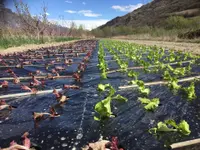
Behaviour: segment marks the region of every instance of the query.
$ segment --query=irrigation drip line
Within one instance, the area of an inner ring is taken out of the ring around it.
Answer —
[[[50,77],[46,76],[33,76],[37,79],[54,79],[69,78],[73,78],[73,76],[71,75],[67,75],[65,76],[54,76]],[[26,76],[24,77],[16,77],[20,80],[24,80],[31,79],[33,78],[30,76]],[[12,80],[16,78],[12,77],[3,77],[5,78],[0,78],[0,81],[7,80]]]
[[[161,85],[166,84],[168,84],[168,81],[157,81],[153,82],[149,82],[143,84],[146,86],[159,85],[163,84]],[[199,79],[200,77],[200,76],[193,76],[195,77],[190,77],[179,79],[178,82],[185,82],[190,81],[195,79]],[[120,86],[119,89],[125,89],[138,87],[138,85],[136,84],[132,85],[130,85]]]
[[[108,56],[103,57],[105,58],[114,57],[112,56],[114,55],[110,55]],[[117,55],[120,56],[125,56],[123,54],[119,54],[121,55]]]
[[[63,59],[63,55],[65,57],[66,55],[66,59],[68,55],[69,56],[73,58],[76,57],[82,56],[86,54],[86,53],[82,54],[78,54],[78,56],[74,54],[65,54],[55,55],[57,54],[53,55],[50,55],[48,56],[51,57],[57,58],[57,56],[61,56]],[[34,59],[44,59],[39,57],[43,56],[46,57],[49,55],[38,55],[37,56],[33,55],[32,55],[27,55],[27,57],[35,57],[32,59],[36,58]],[[12,60],[17,58],[6,58],[3,60]],[[20,58],[19,56],[19,59],[24,59],[24,58]],[[26,59],[30,60],[29,59],[29,58],[25,58]]]
[[[19,56],[11,57],[13,58],[8,57],[2,58],[4,62],[5,61],[15,60],[22,59],[29,60],[33,59],[37,59],[41,60],[46,59],[54,59],[58,58],[71,59],[79,57],[83,57],[86,53],[83,54],[79,55],[81,54],[76,55],[72,54],[64,54],[60,55],[62,54],[58,55],[49,55],[49,58],[48,55],[38,55],[38,56],[33,55]],[[46,58],[41,58],[41,56],[43,56],[48,58]]]
[[[131,70],[135,70],[133,69],[137,70],[140,69],[144,69],[144,66],[137,66],[133,67],[129,67],[126,69]],[[118,72],[119,72],[123,69],[117,69],[115,70],[107,71],[107,74],[115,73]],[[180,62],[175,62],[173,63],[168,63],[164,65],[175,65],[179,63]],[[160,65],[151,65],[153,66],[149,66],[148,68],[158,67]],[[182,64],[188,63],[192,61],[192,60],[188,61],[183,61]]]
[[[75,59],[73,58],[79,59],[77,58],[82,59],[79,57],[64,57],[66,58],[60,57],[55,57],[53,58],[42,58],[44,59],[40,58],[31,58],[33,59],[25,58],[19,58],[19,59],[30,60],[38,61],[45,60],[54,60],[59,59],[60,60],[71,59]],[[15,58],[10,58],[8,59],[3,59],[4,61],[17,60],[19,60]]]
[[[33,55],[37,54],[49,56],[47,55],[57,55],[70,54],[76,54],[76,53],[81,54],[85,54],[88,52],[77,52],[79,51],[75,52],[69,52],[63,51],[62,53],[58,52],[60,53],[50,51],[49,53],[45,52],[40,52],[36,51],[36,53],[26,53],[26,55]]]
[[[48,68],[49,66],[60,65],[68,65],[66,66],[73,64],[80,64],[80,62],[72,62],[68,64],[66,64],[63,62],[64,63],[59,63],[49,64],[47,63]],[[24,67],[46,67],[46,65],[44,64],[32,64],[28,65],[21,65]],[[19,65],[13,65],[11,66],[0,66],[0,68],[23,68],[18,66]]]
[[[108,61],[104,61],[108,63],[109,62],[115,62],[117,60],[106,60]],[[123,58],[120,60],[127,60],[127,58]],[[130,58],[129,60],[131,60]]]
[[[181,142],[175,143],[171,145],[170,144],[171,149],[174,149],[186,147],[197,144],[199,145],[200,143],[200,138],[192,140]]]
[[[44,94],[53,93],[54,88],[53,90],[49,90],[39,91],[35,93],[30,92],[20,93],[13,94],[3,95],[0,96],[0,99],[10,98],[14,98],[24,96],[35,95],[39,95]],[[59,91],[57,92],[64,90],[60,88],[61,89],[54,89],[57,91]]]
[[[38,53],[43,53],[43,54],[47,52],[47,51],[50,52],[56,52],[60,53],[65,52],[71,52],[72,50],[72,54],[73,53],[86,52],[90,50],[84,50],[86,51],[80,50],[75,50],[72,49],[68,50],[49,50],[35,51]],[[29,53],[34,53],[35,55],[35,52],[34,51],[28,52],[30,51],[25,51]]]
[[[84,55],[88,53],[64,53],[62,54],[51,54],[47,55],[49,54],[43,54],[38,56],[51,56],[49,57],[56,56],[61,56],[65,55],[66,56],[71,56],[69,55],[77,56],[73,54]],[[34,55],[27,55],[30,56],[36,56]]]
[[[36,60],[37,59],[42,59],[42,58],[36,58],[40,56],[46,56],[44,57],[48,56],[50,57],[57,56],[72,56],[70,57],[65,57],[68,58],[72,58],[82,56],[87,54],[87,52],[83,53],[74,53],[65,54],[67,53],[57,54],[48,54],[50,55],[46,54],[45,55],[40,53],[38,56],[37,56],[33,54],[29,55],[24,55],[28,57],[35,57]],[[28,59],[29,61],[29,58],[20,58],[20,56],[14,56],[18,58],[3,58],[4,61],[9,60],[15,60],[19,58],[20,59]],[[80,55],[78,56],[76,56],[76,54]],[[57,58],[59,57],[54,57]],[[44,59],[46,58],[43,58],[43,60]],[[62,58],[64,57],[60,57]],[[31,58],[33,59],[35,59],[33,58]]]
[[[47,51],[50,52],[61,52],[59,53],[66,52],[71,52],[71,51],[75,53],[78,52],[86,52],[91,50],[87,50],[89,49],[83,51],[81,48],[80,50],[74,49],[67,49],[61,50],[55,49],[57,50],[53,49],[48,50],[50,49],[40,50],[34,49],[36,50],[27,51],[15,52],[18,53],[34,53],[35,55],[35,52],[39,53],[37,52],[42,53],[46,53]]]

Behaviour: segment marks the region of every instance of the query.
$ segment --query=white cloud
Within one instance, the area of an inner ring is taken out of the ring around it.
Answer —
[[[139,8],[144,5],[141,3],[139,3],[135,5],[119,6],[121,5],[114,5],[110,8],[120,11],[125,12],[130,12]]]
[[[73,14],[74,13],[78,13],[76,11],[70,10],[66,10],[65,12]]]
[[[83,14],[84,16],[91,17],[98,17],[103,15],[94,13],[90,10],[82,10],[78,11],[79,14]]]
[[[93,13],[93,11],[89,10],[84,10],[76,11],[70,10],[66,10],[65,12],[73,14],[71,13],[75,13],[83,15],[87,17],[96,17],[103,16],[101,14]]]
[[[64,2],[69,3],[70,3],[71,5],[72,1],[67,0]]]
[[[46,15],[49,16],[50,14],[46,12]]]
[[[86,2],[82,2],[83,5],[86,5]]]
[[[80,25],[83,25],[85,29],[91,30],[100,26],[104,24],[110,20],[105,19],[101,19],[89,20],[62,20],[52,19],[50,20],[53,24],[54,23],[67,27],[70,27],[71,23],[74,22],[78,28]]]

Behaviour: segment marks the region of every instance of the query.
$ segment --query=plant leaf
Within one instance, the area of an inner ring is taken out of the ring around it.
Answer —
[[[138,100],[143,104],[148,104],[152,101],[150,99],[144,98],[139,97]]]
[[[160,102],[158,98],[154,98],[156,99],[151,99],[153,100],[144,107],[144,108],[149,111],[151,111],[155,110],[158,106]]]
[[[189,128],[189,124],[184,120],[183,120],[177,125],[175,121],[173,120],[167,120],[163,123],[164,122],[160,122],[158,123],[156,128],[152,128],[148,131],[150,132],[148,133],[155,134],[158,132],[166,132],[177,131],[183,134],[184,135],[189,135],[191,132]],[[172,127],[174,128],[170,128],[169,125]]]
[[[136,84],[136,81],[134,80],[132,80],[128,83],[133,85]]]
[[[95,105],[95,110],[100,116],[100,118],[109,117],[112,115],[111,108],[110,104],[111,106],[111,97],[107,97],[107,98],[99,102]]]
[[[160,132],[166,132],[177,131],[177,129],[173,129],[168,127],[165,123],[161,122],[160,121],[157,125],[157,131]]]
[[[192,82],[189,87],[187,87],[183,88],[183,89],[187,95],[188,99],[191,100],[192,100],[196,98],[195,87],[194,82]]]
[[[109,96],[112,97],[115,93],[116,92],[114,88],[112,86],[108,86],[110,87]]]
[[[145,109],[149,111],[151,111],[155,110],[158,106],[160,102],[158,98],[155,98],[151,100],[146,98],[143,98],[139,97],[138,99],[142,104],[146,104],[148,105],[144,106]]]
[[[98,90],[101,91],[105,91],[106,88],[110,86],[110,84],[98,84]]]
[[[102,72],[101,75],[102,80],[103,79],[107,79],[107,72]]]
[[[169,81],[168,85],[171,89],[175,90],[179,90],[181,87],[182,86],[178,85],[178,82],[174,80],[173,81]]]
[[[119,94],[117,95],[111,99],[116,100],[120,102],[127,102],[128,100],[128,99],[124,97]]]
[[[164,75],[163,76],[164,80],[171,80],[172,78],[169,72],[170,71],[165,70],[167,71],[164,71]]]
[[[165,120],[165,123],[172,126],[173,127],[177,129],[178,127],[178,126],[174,120],[170,119],[171,120]]]
[[[136,84],[140,87],[144,87],[144,82],[141,80],[136,80]]]
[[[148,88],[143,87],[139,87],[139,90],[141,94],[149,95],[150,91],[150,89]]]
[[[100,121],[100,118],[96,116],[94,116],[94,120],[99,121]]]
[[[137,81],[137,78],[139,74],[138,72],[130,71],[128,73],[128,77],[135,78]]]
[[[184,120],[183,120],[179,123],[178,127],[179,131],[180,132],[185,135],[189,135],[191,132],[189,128],[189,124]]]
[[[167,68],[171,71],[175,71],[174,70],[171,66],[172,65],[167,64]]]
[[[154,134],[156,134],[158,132],[176,132],[179,130],[170,128],[165,124],[167,123],[160,122],[158,123],[156,128],[153,128],[149,129],[149,133]]]

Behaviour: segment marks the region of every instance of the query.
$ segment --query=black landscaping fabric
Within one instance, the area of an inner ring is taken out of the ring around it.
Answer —
[[[113,136],[117,136],[121,145],[127,150],[160,150],[165,149],[164,145],[170,143],[178,142],[198,138],[200,135],[200,91],[200,86],[198,82],[195,84],[196,88],[197,99],[192,102],[188,102],[186,98],[182,97],[181,94],[175,95],[170,91],[168,87],[164,85],[151,86],[150,98],[160,98],[161,105],[153,112],[146,112],[143,107],[137,99],[140,96],[137,89],[130,89],[116,92],[129,99],[127,103],[112,103],[112,109],[114,114],[116,114],[116,118],[112,118],[103,122],[94,121],[93,117],[95,113],[94,108],[95,104],[104,98],[97,90],[97,85],[100,83],[109,83],[117,90],[119,86],[126,85],[131,79],[122,73],[118,73],[108,74],[108,79],[104,80],[100,79],[100,72],[97,66],[98,62],[98,45],[97,45],[83,75],[80,83],[75,82],[73,79],[59,79],[47,81],[45,89],[62,88],[62,84],[75,84],[80,86],[81,90],[67,90],[66,95],[70,97],[69,101],[63,106],[58,106],[54,94],[49,94],[6,99],[9,104],[18,107],[11,111],[0,111],[0,147],[8,147],[10,142],[13,140],[20,143],[21,139],[21,135],[25,132],[29,132],[30,136],[31,142],[39,146],[43,150],[81,149],[81,147],[90,142],[95,142],[102,136],[106,139],[110,140]],[[159,140],[154,136],[148,133],[148,129],[153,128],[159,121],[163,121],[166,119],[174,119],[178,122],[183,119],[187,121],[190,126],[191,134],[188,136],[182,136],[172,133],[166,134]],[[39,127],[35,128],[34,122],[32,116],[32,112],[42,112],[49,111],[49,107],[54,105],[56,110],[61,116],[57,118],[45,120],[39,123]],[[141,70],[137,70],[141,73],[139,78],[145,82],[152,81],[156,81],[160,80],[160,74],[146,74]],[[7,90],[3,89],[0,89],[0,95],[23,92],[19,86],[11,84]],[[27,73],[36,69],[35,67],[26,67],[23,69],[13,69],[18,74],[23,75],[27,75]],[[73,73],[77,69],[77,65],[74,64],[67,69],[63,74]],[[117,63],[113,61],[108,64],[110,70],[117,69],[118,67]],[[193,65],[193,71],[199,72],[200,67]],[[1,78],[7,76],[2,72],[6,69],[1,68],[0,73]],[[182,83],[183,87],[189,85],[189,83]],[[106,60],[112,60],[112,57],[105,57]],[[111,54],[105,49],[107,56]]]

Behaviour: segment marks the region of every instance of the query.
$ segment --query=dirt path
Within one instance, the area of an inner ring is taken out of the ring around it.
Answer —
[[[142,40],[126,40],[116,39],[122,41],[126,41],[134,43],[147,45],[151,46],[156,45],[160,47],[164,47],[177,50],[185,51],[189,51],[193,53],[194,54],[200,54],[200,43],[190,43],[178,42],[174,42],[158,41]]]
[[[44,47],[58,46],[61,45],[71,43],[78,41],[81,41],[79,40],[72,40],[74,41],[59,42],[55,42],[42,44],[36,45],[38,44],[30,44],[17,47],[13,47],[5,49],[0,49],[0,54],[5,54],[9,53],[18,52],[25,51],[29,49],[36,49]]]
[[[142,40],[131,40],[117,39],[113,39],[115,40],[126,41],[134,43],[141,44],[149,45],[151,46],[156,45],[160,47],[164,47],[177,50],[185,51],[189,51],[193,53],[194,54],[200,54],[200,43],[193,43],[175,42],[158,41]],[[18,47],[13,47],[6,49],[0,49],[0,54],[3,54],[17,52],[24,51],[30,49],[35,49],[43,47],[47,47],[56,46],[64,44],[71,43],[78,41],[80,40],[74,40],[72,41],[61,42],[47,43],[38,45],[34,44],[25,45]]]

